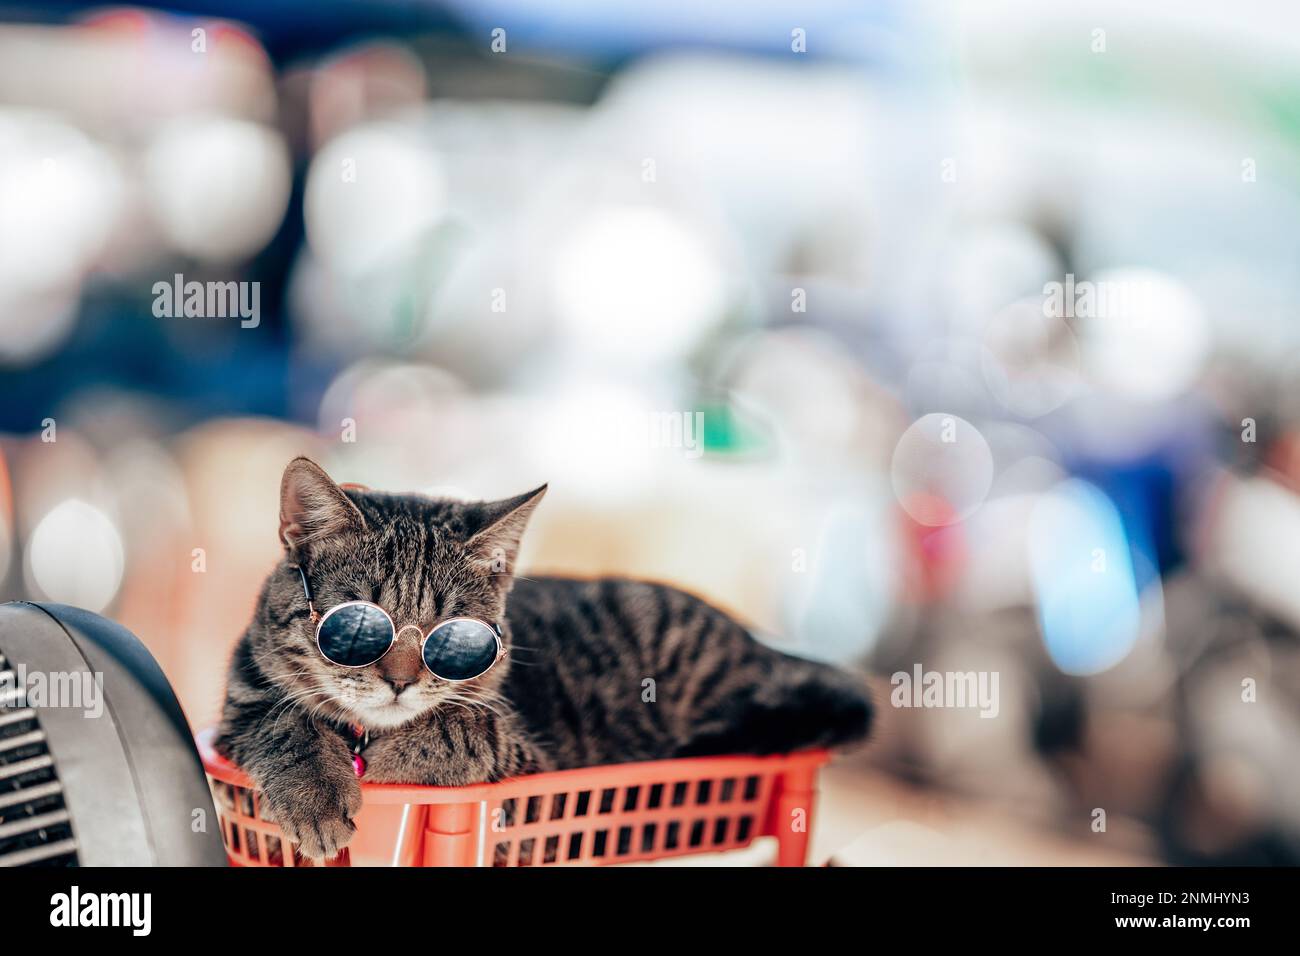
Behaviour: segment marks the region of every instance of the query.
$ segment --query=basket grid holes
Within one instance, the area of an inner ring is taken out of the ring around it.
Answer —
[[[623,788],[622,812],[627,813],[642,810],[656,810],[662,807],[665,788],[671,786],[668,805],[675,808],[689,805],[708,806],[714,803],[714,783],[718,782],[716,804],[727,804],[735,800],[739,782],[737,778],[726,778],[720,781],[705,779],[695,781],[694,799],[690,801],[692,781],[679,781],[670,785],[656,783],[649,786],[633,785]],[[573,796],[573,818],[585,818],[592,813],[593,795],[599,793],[594,814],[601,815],[612,813],[618,801],[619,788],[605,788],[599,791],[581,790],[573,794],[562,792],[547,795],[535,794],[527,797],[524,803],[523,824],[533,824],[541,821],[546,798],[550,796],[549,821],[564,820],[570,796]],[[507,829],[519,823],[520,798],[508,797],[496,804],[494,817],[498,829]],[[760,797],[761,779],[756,774],[743,778],[743,791],[739,802],[753,803]],[[640,804],[643,791],[646,795],[644,808]]]
[[[244,862],[256,864],[264,860],[270,866],[287,866],[304,865],[291,852],[286,860],[280,836],[250,827],[240,827],[241,820],[262,820],[260,794],[253,790],[209,777],[210,788],[213,795],[228,852]]]
[[[545,865],[583,860],[584,843],[590,858],[599,859],[691,852],[712,847],[723,848],[746,845],[754,832],[755,814],[742,812],[745,804],[754,804],[762,795],[762,780],[757,774],[739,778],[707,779],[569,792],[504,799],[492,809],[497,832],[507,831],[520,823],[520,800],[524,801],[522,823],[527,826],[542,820],[547,795],[550,799],[548,821],[564,821],[566,809],[572,804],[572,820],[592,821],[620,807],[623,813],[679,808],[737,805],[732,814],[682,820],[670,819],[624,824],[617,827],[580,829],[562,834],[542,833],[494,842],[491,864],[496,867]]]
[[[652,822],[640,826],[640,846],[636,845],[636,826],[622,825],[616,830],[614,846],[610,846],[610,830],[574,831],[568,834],[567,847],[563,861],[560,857],[565,842],[558,833],[544,837],[523,837],[517,843],[517,855],[512,860],[512,842],[498,842],[494,848],[492,865],[496,867],[546,865],[580,860],[586,836],[590,835],[590,856],[595,859],[614,858],[690,852],[713,848],[726,848],[745,845],[753,833],[754,817],[748,814],[737,817],[720,816],[713,819],[693,819],[683,840],[683,821],[671,820],[662,825]],[[542,847],[541,860],[535,860],[539,839]],[[734,834],[730,827],[735,822]]]

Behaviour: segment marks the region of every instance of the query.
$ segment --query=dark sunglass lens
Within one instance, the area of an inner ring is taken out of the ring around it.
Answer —
[[[337,664],[354,667],[368,665],[380,659],[389,648],[394,638],[392,626],[388,617],[378,607],[362,604],[351,604],[332,611],[321,623],[318,634],[319,647],[324,657]]]
[[[433,674],[447,680],[466,680],[485,673],[497,658],[498,646],[495,631],[485,623],[472,620],[455,620],[443,624],[433,630],[424,644],[423,656],[425,664]]]

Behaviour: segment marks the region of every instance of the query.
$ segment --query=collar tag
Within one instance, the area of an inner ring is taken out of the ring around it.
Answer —
[[[366,771],[367,764],[361,753],[369,743],[369,732],[356,723],[349,725],[348,729],[353,738],[352,749],[352,762],[355,775],[359,778],[363,777]]]

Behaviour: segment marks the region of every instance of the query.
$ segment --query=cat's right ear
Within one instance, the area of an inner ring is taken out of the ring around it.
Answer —
[[[290,553],[307,549],[314,543],[337,535],[363,531],[366,526],[362,514],[318,464],[305,457],[297,457],[286,466],[281,483],[280,514],[280,539]]]

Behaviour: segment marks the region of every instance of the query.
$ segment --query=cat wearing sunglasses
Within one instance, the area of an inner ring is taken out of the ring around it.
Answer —
[[[317,860],[334,856],[350,841],[361,800],[359,780],[456,786],[554,769],[705,754],[778,752],[854,743],[867,735],[873,709],[863,681],[836,668],[783,654],[755,640],[742,625],[700,599],[673,587],[618,578],[587,580],[514,576],[524,526],[546,491],[545,486],[510,499],[474,503],[337,485],[315,462],[299,457],[288,464],[281,483],[280,534],[285,554],[263,586],[252,621],[233,652],[216,748],[244,769],[261,789],[265,808],[303,855]]]

